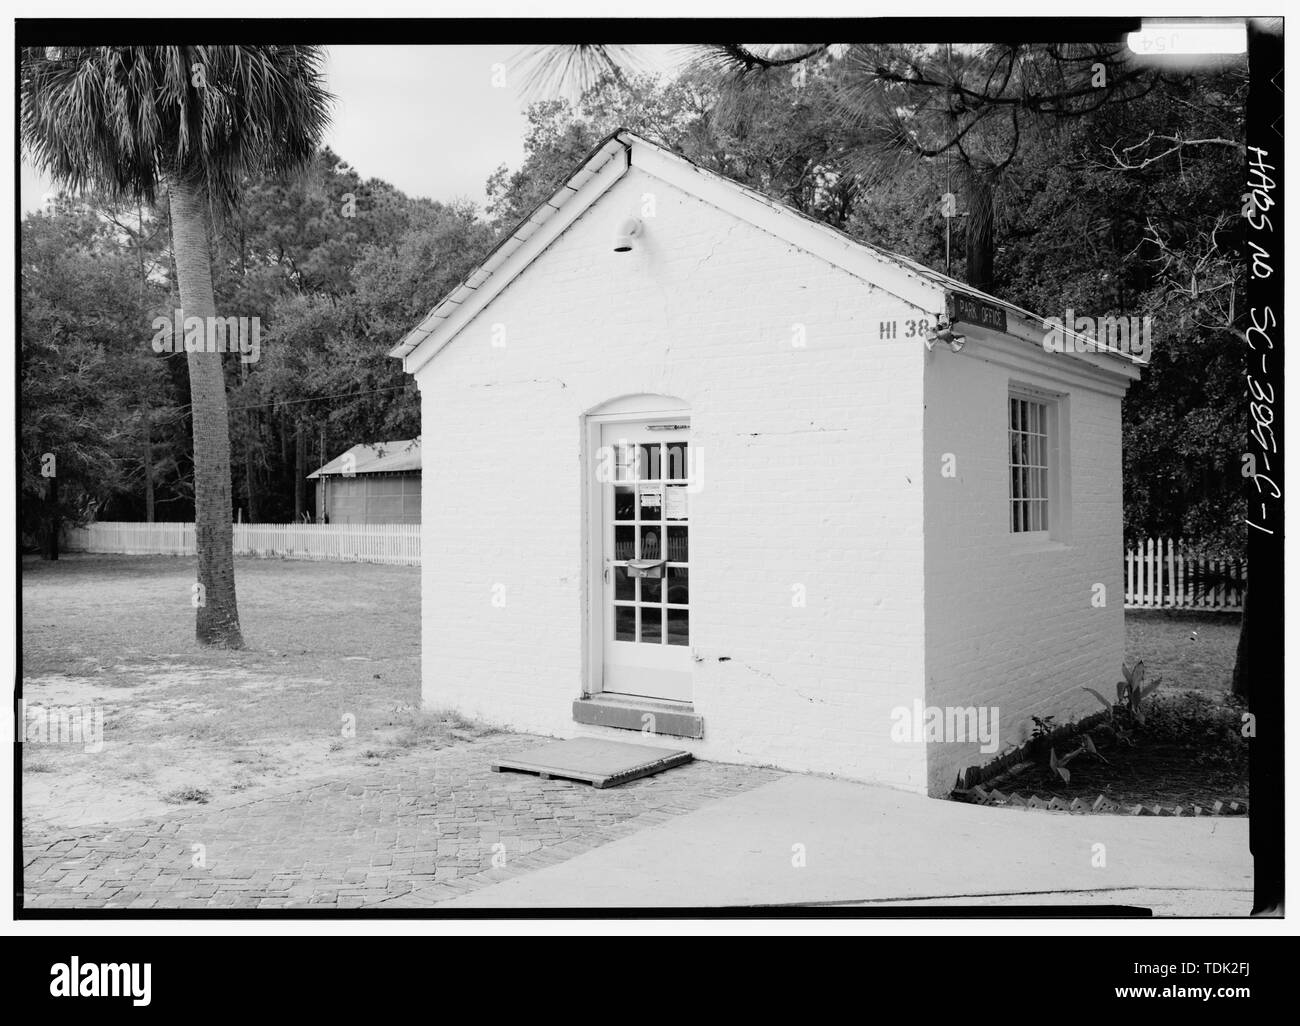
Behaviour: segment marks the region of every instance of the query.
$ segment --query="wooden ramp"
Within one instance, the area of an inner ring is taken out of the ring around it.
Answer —
[[[690,752],[591,738],[578,738],[545,744],[493,763],[490,768],[496,772],[509,770],[536,774],[545,780],[552,777],[586,782],[597,788],[612,787],[686,763],[693,758]]]

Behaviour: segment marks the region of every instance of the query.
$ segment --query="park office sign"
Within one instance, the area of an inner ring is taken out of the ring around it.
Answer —
[[[1001,332],[1007,332],[1007,314],[1005,308],[962,293],[946,292],[945,297],[946,313],[948,321],[953,324],[960,322],[987,328]]]

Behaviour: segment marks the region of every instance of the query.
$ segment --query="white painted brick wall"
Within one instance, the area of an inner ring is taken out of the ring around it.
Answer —
[[[879,324],[918,316],[916,310],[817,258],[634,169],[421,371],[424,453],[423,674],[426,705],[449,706],[501,725],[558,736],[593,735],[635,740],[630,733],[575,725],[570,710],[585,681],[582,414],[618,396],[646,393],[678,397],[691,408],[692,438],[705,468],[705,487],[692,497],[691,582],[695,709],[705,718],[705,739],[678,742],[706,758],[823,772],[942,794],[961,768],[987,760],[974,745],[894,743],[891,711],[921,697],[927,705],[997,705],[1003,741],[1021,741],[1033,713],[1065,719],[1091,710],[1083,684],[1111,693],[1123,652],[1119,401],[1071,372],[1065,358],[1030,352],[1017,371],[985,362],[975,341],[961,354],[927,353],[917,339],[880,340]],[[1022,552],[1007,535],[1006,398],[1010,378],[1069,393],[1073,518],[1069,545]],[[613,226],[640,209],[648,192],[657,208],[631,254],[612,254]],[[938,476],[943,452],[959,457],[955,481]],[[1092,609],[1091,585],[1099,580],[1109,589],[1106,609]],[[796,583],[806,586],[807,607],[791,605]],[[807,333],[803,349],[791,345],[796,323]]]
[[[424,452],[423,669],[425,704],[452,707],[496,723],[557,736],[602,735],[636,741],[636,734],[574,725],[570,709],[583,684],[582,415],[621,395],[648,393],[679,397],[691,407],[692,437],[705,466],[705,487],[692,497],[691,582],[695,709],[705,718],[705,739],[681,743],[705,758],[832,773],[923,791],[926,785],[925,746],[892,744],[890,711],[923,695],[922,347],[914,340],[881,341],[878,323],[917,315],[903,302],[634,168],[421,371]],[[656,211],[631,254],[612,253],[613,226],[640,208],[645,192],[655,194]],[[791,606],[796,583],[807,587],[807,608]],[[790,345],[796,323],[807,330],[804,349]],[[505,327],[505,346],[491,346],[493,325]],[[504,588],[505,606],[491,604],[496,587]]]
[[[1032,729],[1031,717],[1053,715],[1060,725],[1101,708],[1082,686],[1113,695],[1124,651],[1122,546],[1121,405],[1118,393],[1107,394],[1072,368],[1073,358],[1026,349],[1014,369],[985,359],[989,351],[975,338],[957,355],[938,345],[926,361],[925,600],[928,706],[997,706],[1002,744],[1024,742]],[[1009,529],[1007,394],[1012,381],[1067,395],[1072,523],[1067,542],[1025,546]],[[930,743],[928,776],[930,793],[947,793],[962,769],[989,761],[977,744]],[[956,456],[956,478],[941,477],[941,460],[946,452]],[[1106,585],[1106,607],[1092,606],[1094,583]]]

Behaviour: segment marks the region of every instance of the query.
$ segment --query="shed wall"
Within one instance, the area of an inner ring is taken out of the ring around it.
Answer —
[[[1054,716],[1059,725],[1100,708],[1083,686],[1113,695],[1124,654],[1122,535],[1121,386],[1088,376],[1068,356],[1048,354],[1027,346],[973,337],[958,355],[940,345],[928,356],[925,377],[925,533],[927,706],[997,709],[1001,747],[1025,742],[1033,729],[1032,716]],[[1010,531],[1008,395],[1013,383],[1056,394],[1064,422],[1065,451],[1055,457],[1069,496],[1054,514],[1067,513],[1069,524],[1056,538],[1036,539]],[[962,769],[991,760],[978,744],[949,741],[929,744],[929,791],[946,794]],[[955,476],[942,476],[947,456],[952,456]]]
[[[423,694],[428,707],[449,707],[510,727],[556,736],[601,735],[635,741],[635,733],[574,725],[570,708],[587,681],[584,413],[619,396],[656,393],[686,402],[704,483],[692,498],[691,583],[695,710],[704,717],[704,739],[680,743],[706,758],[840,774],[917,790],[925,789],[924,746],[890,742],[891,710],[923,695],[922,346],[916,338],[881,338],[880,324],[918,317],[915,309],[823,261],[634,167],[417,374],[422,396],[425,473],[446,485],[425,493],[423,505]],[[645,229],[631,253],[612,253],[613,226],[628,215],[643,216]]]

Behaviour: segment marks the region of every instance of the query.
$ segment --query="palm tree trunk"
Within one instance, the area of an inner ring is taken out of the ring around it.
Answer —
[[[201,644],[231,648],[243,648],[237,608],[232,549],[230,447],[227,399],[221,353],[187,352],[192,408],[196,538],[198,573],[203,599],[196,611],[196,636]],[[168,184],[177,280],[183,316],[207,319],[216,315],[211,274],[207,199],[202,189],[190,183],[175,181]]]
[[[990,290],[994,283],[994,183],[983,169],[967,164],[965,172],[969,214],[966,227],[966,283],[982,290]]]

